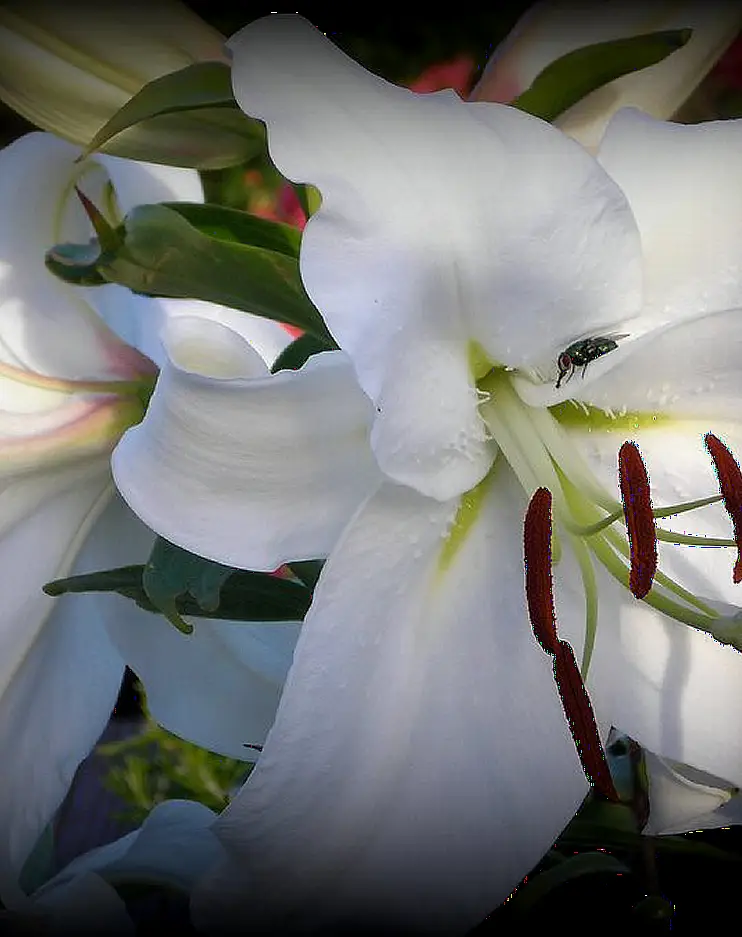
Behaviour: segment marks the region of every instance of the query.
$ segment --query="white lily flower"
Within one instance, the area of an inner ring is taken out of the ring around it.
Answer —
[[[660,543],[661,580],[640,603],[627,590],[629,548],[619,526],[590,527],[620,507],[615,453],[628,436],[641,445],[658,507],[715,495],[719,487],[702,441],[710,428],[741,449],[739,408],[742,283],[737,247],[742,230],[739,148],[742,123],[672,126],[628,110],[613,119],[596,159],[556,128],[504,105],[463,103],[453,92],[419,96],[367,73],[300,17],[277,15],[253,23],[231,40],[235,94],[247,113],[266,121],[272,158],[288,179],[316,184],[324,201],[303,232],[302,280],[342,350],[319,355],[300,370],[255,380],[244,372],[212,379],[182,354],[182,322],[168,328],[166,365],[144,421],[126,433],[113,455],[114,478],[127,501],[149,526],[184,547],[230,564],[260,569],[329,552],[263,754],[247,783],[214,826],[231,858],[193,896],[197,926],[229,932],[248,910],[256,933],[354,932],[361,926],[384,933],[463,934],[494,908],[538,861],[574,813],[587,789],[553,679],[551,662],[531,634],[523,587],[523,519],[528,499],[541,485],[551,489],[562,559],[555,569],[559,626],[581,660],[603,738],[613,723],[653,752],[741,783],[742,741],[734,728],[742,703],[742,656],[696,628],[735,630],[696,595],[734,604],[730,551]],[[717,503],[666,522],[680,542],[686,529],[728,538],[729,518]],[[557,381],[565,349],[588,338],[607,338],[605,353]],[[225,330],[201,322],[202,350],[227,346]]]
[[[175,889],[187,895],[198,880],[217,862],[224,859],[224,851],[211,828],[216,815],[204,805],[190,801],[172,800],[156,806],[138,829],[113,842],[93,850],[77,858],[35,891],[23,917],[25,924],[53,937],[57,934],[88,934],[135,935],[136,927],[114,887],[128,884],[153,885]]]
[[[659,119],[670,119],[691,95],[742,29],[742,7],[726,0],[674,0],[649,4],[640,0],[624,0],[620,3],[590,0],[543,0],[530,8],[503,43],[496,49],[472,95],[472,100],[509,102],[529,87],[540,72],[555,60],[581,47],[662,30],[691,28],[694,33],[685,46],[654,66],[626,75],[591,93],[559,117],[555,124],[592,151],[596,149],[612,116],[621,108],[636,107]]]
[[[67,595],[55,600],[41,592],[43,584],[67,575],[145,562],[154,538],[113,492],[109,455],[125,428],[142,418],[144,394],[151,389],[163,353],[157,335],[163,321],[185,315],[229,321],[271,360],[290,338],[277,324],[204,303],[146,300],[114,285],[82,290],[61,283],[44,268],[44,251],[60,241],[86,241],[92,232],[72,187],[76,184],[98,204],[123,215],[137,204],[178,199],[203,200],[197,173],[103,157],[75,163],[80,150],[48,134],[33,133],[0,151],[0,194],[4,207],[0,223],[0,592],[0,750],[6,755],[0,781],[0,893],[6,906],[24,900],[15,883],[32,846],[65,795],[77,767],[100,736],[114,705],[126,661],[147,685],[152,714],[165,728],[221,753],[250,760],[243,743],[260,743],[271,723],[298,626],[290,623],[269,626],[200,621],[191,637],[180,634],[166,620],[138,609],[133,603],[113,595]],[[261,357],[252,351],[257,373],[268,371]]]

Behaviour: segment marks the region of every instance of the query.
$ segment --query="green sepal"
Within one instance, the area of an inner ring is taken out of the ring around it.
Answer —
[[[227,64],[216,62],[199,62],[160,77],[148,83],[108,120],[92,139],[80,159],[106,147],[118,135],[133,128],[148,124],[165,134],[172,117],[188,118],[192,126],[191,132],[199,138],[190,152],[184,148],[178,156],[177,165],[201,169],[218,169],[248,161],[264,149],[264,130],[260,124],[244,115],[236,103],[232,90],[230,69]],[[152,159],[156,161],[162,155],[153,144]],[[167,162],[175,164],[174,155],[168,155]],[[177,128],[182,134],[184,125],[178,124]]]
[[[48,250],[45,256],[45,264],[48,270],[59,279],[74,286],[98,286],[105,285],[108,281],[98,272],[97,265],[101,257],[101,249],[98,240],[94,238],[87,244],[60,244]]]
[[[551,63],[537,75],[531,86],[512,102],[512,106],[548,121],[552,121],[591,92],[625,75],[654,65],[684,46],[693,34],[689,28],[663,31],[595,44],[575,50]]]
[[[285,253],[206,235],[187,220],[183,213],[161,205],[146,205],[135,208],[124,221],[124,245],[114,254],[103,255],[97,269],[108,280],[145,295],[203,300],[248,312],[297,327],[326,340],[331,340],[323,320],[305,292],[299,272],[298,259]]]

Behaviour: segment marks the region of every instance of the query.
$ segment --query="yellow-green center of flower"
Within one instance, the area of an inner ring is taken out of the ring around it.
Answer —
[[[586,675],[594,646],[598,617],[598,595],[594,561],[599,563],[628,591],[632,555],[623,504],[599,481],[577,450],[567,430],[572,427],[594,432],[611,432],[624,439],[639,430],[659,427],[670,419],[654,413],[609,413],[569,401],[549,409],[528,406],[517,394],[511,382],[512,372],[502,367],[486,367],[486,357],[474,346],[470,355],[471,369],[481,401],[480,413],[499,450],[494,465],[483,482],[462,497],[458,513],[440,557],[439,568],[446,568],[479,514],[481,504],[499,460],[505,460],[530,499],[536,490],[545,486],[552,493],[555,527],[552,549],[554,564],[559,562],[564,541],[570,546],[579,564],[585,596],[585,637],[582,652],[582,674]],[[722,616],[701,599],[659,570],[643,601],[673,619],[711,634],[721,641],[742,647],[742,622]],[[657,539],[673,543],[735,548],[735,540],[724,540],[674,533],[657,527]],[[675,515],[721,500],[718,494],[699,501],[652,510],[655,519]]]

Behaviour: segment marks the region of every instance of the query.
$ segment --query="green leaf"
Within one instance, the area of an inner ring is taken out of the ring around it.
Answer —
[[[289,344],[276,359],[271,369],[273,373],[282,370],[299,370],[311,356],[326,351],[336,349],[337,345],[333,341],[319,338],[309,334],[304,334]]]
[[[231,85],[231,71],[227,64],[216,62],[200,62],[163,76],[148,83],[106,122],[90,142],[82,158],[97,150],[103,149],[121,133],[157,121],[149,129],[157,128],[165,135],[169,126],[167,119],[176,114],[190,118],[190,128],[179,121],[177,128],[181,135],[185,132],[202,138],[210,134],[217,144],[223,139],[221,158],[218,145],[213,153],[211,144],[196,140],[193,149],[194,158],[184,149],[179,165],[213,169],[248,161],[264,147],[264,132],[259,124],[243,114],[235,102]]]
[[[585,852],[570,857],[530,878],[527,884],[519,888],[508,904],[508,909],[514,920],[525,917],[533,912],[534,907],[563,885],[589,875],[602,874],[622,875],[631,873],[631,869],[623,862],[604,852]]]
[[[693,33],[689,28],[658,32],[596,44],[575,50],[551,63],[537,76],[531,86],[513,101],[512,105],[530,114],[551,121],[594,90],[624,75],[656,64],[687,43]]]
[[[635,817],[629,806],[589,798],[561,835],[558,842],[559,848],[582,849],[599,844],[607,849],[637,852],[644,848],[647,838],[637,830]],[[689,836],[673,836],[652,837],[652,846],[658,854],[685,856],[724,863],[733,862],[742,863],[742,857]]]
[[[218,240],[228,241],[272,251],[294,259],[298,259],[301,240],[301,232],[291,225],[272,221],[235,209],[213,204],[178,202],[168,202],[161,205],[176,212],[201,233]]]
[[[332,341],[321,316],[306,294],[299,273],[298,260],[282,252],[216,238],[203,233],[187,221],[183,214],[161,205],[145,205],[135,209],[126,217],[124,245],[117,253],[102,257],[97,269],[106,279],[147,295],[200,299],[224,305],[298,327],[327,341]]]
[[[142,585],[147,596],[156,608],[184,633],[192,633],[193,627],[184,621],[179,613],[176,600],[182,596],[191,595],[201,610],[212,612],[219,608],[221,588],[233,571],[230,567],[196,556],[158,536],[142,575]]]
[[[183,620],[183,616],[193,616],[201,618],[251,622],[302,621],[311,603],[311,590],[304,585],[266,573],[226,569],[229,574],[220,587],[218,604],[214,607],[204,607],[201,602],[212,606],[217,583],[221,575],[218,569],[198,570],[198,560],[207,565],[211,562],[194,556],[192,561],[184,561],[181,583],[177,579],[177,569],[166,571],[167,583],[158,583],[157,578],[163,571],[150,570],[149,587],[154,590],[156,602],[145,589],[143,579],[147,567],[141,564],[90,573],[46,583],[44,590],[48,595],[57,596],[68,593],[113,592],[131,600],[146,611],[165,614],[181,630],[191,631],[192,627]],[[192,594],[191,588],[196,589],[199,599]]]

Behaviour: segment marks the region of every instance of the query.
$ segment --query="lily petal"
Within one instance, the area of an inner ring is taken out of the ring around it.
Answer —
[[[274,718],[300,627],[298,621],[259,624],[193,619],[194,633],[183,635],[162,617],[136,608],[131,601],[117,596],[88,596],[119,654],[145,685],[148,707],[153,718],[166,729],[205,748],[239,760],[254,761],[256,754],[248,745],[262,745]],[[142,562],[151,550],[154,535],[116,498],[96,525],[89,547],[95,557],[93,569]]]
[[[610,121],[597,156],[600,162],[625,193],[640,229],[645,263],[645,289],[643,318],[654,324],[698,315],[704,312],[742,306],[742,264],[737,246],[742,236],[742,169],[736,156],[742,144],[742,121],[736,120],[687,125],[657,121],[635,110],[622,110]]]
[[[28,910],[56,934],[60,929],[64,933],[108,933],[134,935],[135,928],[124,903],[112,886],[131,882],[154,884],[189,892],[196,881],[212,866],[224,858],[224,852],[210,828],[216,815],[202,804],[188,801],[174,800],[157,805],[140,828],[114,842],[93,850],[74,860],[33,894],[33,906]]]
[[[675,321],[637,336],[619,340],[617,349],[590,363],[583,376],[579,371],[557,391],[552,383],[534,383],[520,376],[514,376],[513,383],[522,399],[531,406],[550,406],[571,399],[617,414],[628,411],[643,414],[645,420],[666,421],[668,417],[684,420],[712,420],[716,423],[737,420],[742,389],[742,311],[737,307]]]
[[[133,510],[147,525],[178,545],[231,566],[270,571],[287,561],[327,556],[348,519],[380,479],[367,442],[371,406],[356,384],[349,360],[339,351],[313,356],[301,370],[260,377],[267,370],[262,360],[241,337],[218,323],[184,318],[169,323],[165,339],[170,360],[163,370],[144,421],[126,433],[113,454],[112,465],[117,486]]]
[[[275,321],[219,305],[197,300],[168,299],[140,296],[122,287],[112,285],[97,288],[91,300],[96,310],[110,328],[122,339],[132,345],[161,368],[167,358],[162,339],[162,333],[170,319],[193,317],[221,323],[248,341],[269,367],[293,339],[289,332]]]
[[[709,822],[719,827],[731,824],[729,819],[713,823],[712,814],[732,799],[732,791],[722,786],[703,783],[685,776],[681,773],[680,766],[674,767],[668,762],[646,750],[644,754],[649,781],[650,819],[642,832],[648,835],[658,835],[680,833],[705,828]]]
[[[575,811],[587,788],[555,688],[550,659],[538,646],[527,623],[520,549],[524,497],[503,465],[459,549],[445,562],[443,548],[458,502],[437,503],[405,488],[385,484],[363,507],[328,560],[303,629],[275,723],[256,769],[214,827],[230,857],[194,894],[192,904],[197,927],[236,927],[248,899],[255,931],[285,934],[317,932],[464,933],[494,908],[540,858]]]
[[[63,240],[88,239],[90,228],[79,205],[70,206],[73,200],[72,183],[84,169],[74,167],[79,149],[48,134],[32,132],[0,151],[0,199],[4,207],[0,220],[0,308],[2,312],[2,331],[0,335],[0,360],[31,371],[59,378],[109,379],[116,374],[129,378],[134,374],[151,372],[151,366],[133,349],[123,344],[109,329],[85,300],[84,291],[68,288],[47,271],[44,265],[44,251]]]
[[[356,64],[299,16],[273,15],[250,25],[232,39],[234,93],[245,112],[266,121],[272,158],[287,177],[317,185],[324,203],[304,230],[300,265],[305,286],[341,347],[352,357],[361,385],[377,406],[372,444],[381,468],[394,479],[442,501],[471,488],[486,474],[494,456],[479,416],[469,361],[470,339],[477,341],[492,360],[516,366],[543,358],[587,328],[603,328],[634,313],[639,300],[640,257],[638,235],[623,194],[579,145],[540,120],[495,104],[465,104],[453,93],[419,95],[389,84]]]
[[[50,896],[84,874],[96,873],[111,882],[132,881],[156,883],[188,891],[200,877],[225,856],[219,841],[211,830],[216,814],[202,804],[184,800],[170,800],[156,806],[144,821],[141,827],[121,838],[76,858],[34,894],[35,900],[44,902]]]
[[[123,672],[123,663],[101,627],[97,627],[89,605],[79,596],[58,603],[41,592],[41,583],[68,574],[88,530],[97,518],[110,493],[108,472],[92,474],[80,484],[79,469],[73,481],[61,471],[47,479],[45,491],[37,479],[22,480],[6,487],[0,495],[0,508],[7,506],[16,516],[3,516],[6,526],[0,544],[0,584],[4,602],[0,647],[0,750],[8,753],[0,780],[0,828],[4,833],[0,847],[0,893],[5,904],[10,907],[24,898],[17,886],[17,876],[35,842],[65,795],[78,765],[99,738],[114,705]],[[23,505],[35,504],[34,511],[23,510]]]
[[[36,903],[32,913],[38,916],[38,926],[52,937],[66,937],[71,934],[94,937],[102,933],[116,937],[135,937],[136,929],[126,910],[126,905],[113,888],[98,875],[87,872],[75,878],[64,886],[47,893]],[[29,917],[28,926],[34,926]]]
[[[672,761],[698,766],[739,786],[742,782],[742,740],[732,733],[709,732],[709,726],[725,726],[732,713],[742,710],[742,654],[691,627],[673,621],[633,598],[600,568],[597,572],[601,602],[596,644],[588,684],[596,711],[651,751]],[[692,431],[693,424],[670,425],[667,429],[632,433],[647,467],[655,508],[701,498],[718,492],[718,482],[703,443],[704,426]],[[732,581],[733,558],[729,550],[659,543],[659,568],[697,596],[710,596],[739,608],[740,593]],[[619,434],[575,432],[571,436],[599,480],[611,491],[617,491],[616,452],[624,437]],[[722,506],[718,504],[662,520],[661,527],[678,532],[725,538],[731,537],[730,522]],[[733,450],[742,451],[742,433],[726,432],[725,439]],[[571,622],[560,616],[562,630],[581,629],[581,619]]]

